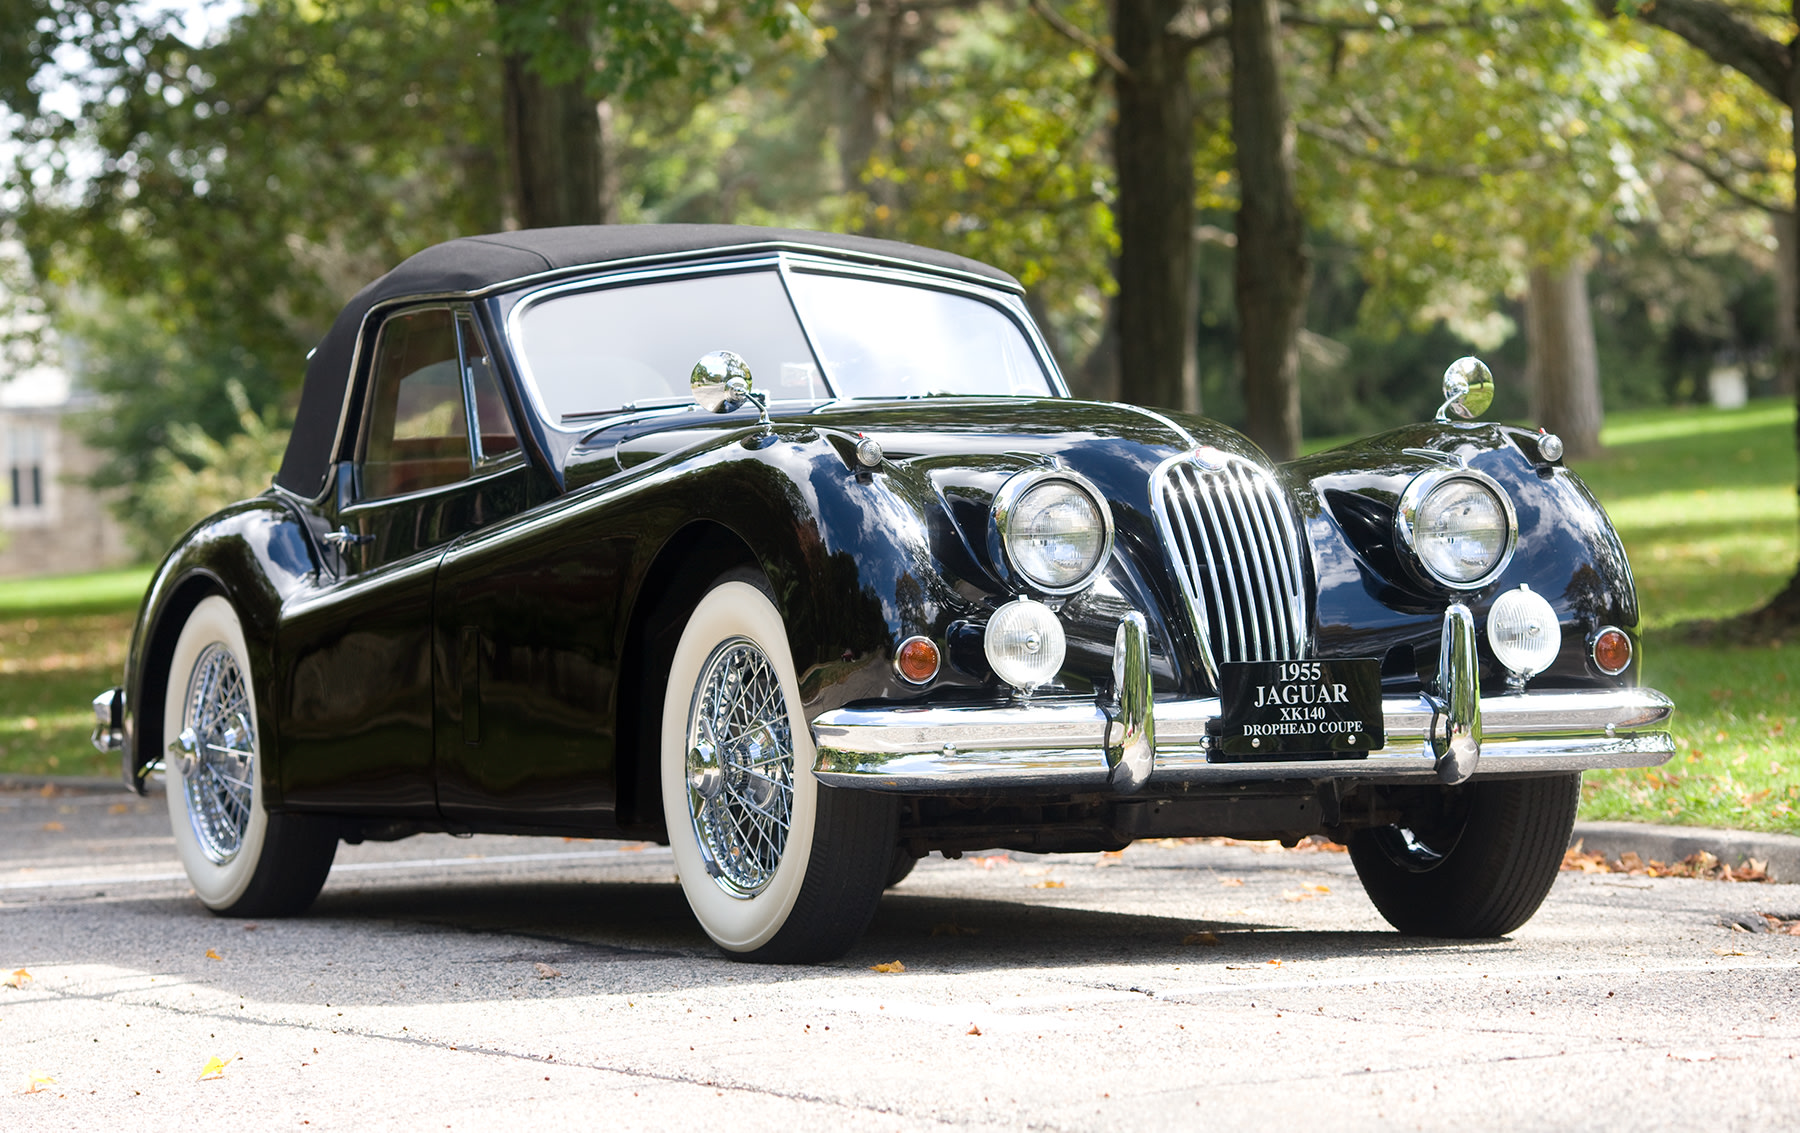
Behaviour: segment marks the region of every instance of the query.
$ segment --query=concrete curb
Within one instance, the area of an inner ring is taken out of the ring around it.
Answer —
[[[1577,822],[1571,835],[1571,846],[1579,840],[1585,852],[1599,852],[1613,861],[1627,852],[1636,852],[1641,859],[1673,864],[1702,851],[1710,853],[1728,865],[1737,866],[1752,858],[1763,862],[1770,880],[1787,883],[1800,882],[1800,836],[1693,827],[1680,827],[1628,822]]]

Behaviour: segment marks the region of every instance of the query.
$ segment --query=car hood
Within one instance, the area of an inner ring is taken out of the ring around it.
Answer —
[[[1243,435],[1202,417],[1168,414],[1120,404],[1056,399],[943,397],[886,401],[844,401],[800,409],[775,408],[770,415],[779,426],[809,426],[822,432],[875,438],[890,460],[915,466],[938,479],[960,464],[975,473],[1053,460],[1092,479],[1113,500],[1135,506],[1145,500],[1149,473],[1165,458],[1204,443],[1266,463],[1266,457]],[[704,449],[740,435],[754,420],[754,410],[746,409],[724,416],[693,410],[662,411],[612,420],[584,437],[570,452],[564,470],[571,489],[663,457]]]

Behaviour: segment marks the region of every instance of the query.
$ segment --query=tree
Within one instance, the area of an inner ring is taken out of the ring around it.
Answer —
[[[1279,12],[1273,0],[1233,0],[1230,39],[1232,50],[1232,135],[1237,154],[1240,202],[1236,227],[1236,290],[1239,334],[1242,347],[1248,435],[1279,461],[1298,456],[1301,433],[1299,385],[1299,337],[1303,324],[1312,268],[1305,247],[1305,222],[1295,195],[1295,136],[1283,83]]]
[[[1800,159],[1800,32],[1800,4],[1789,15],[1744,15],[1715,0],[1657,0],[1655,4],[1625,5],[1613,0],[1594,0],[1600,13],[1610,17],[1626,14],[1677,35],[1721,65],[1744,75],[1786,110],[1789,122],[1791,154]],[[1760,634],[1781,634],[1800,624],[1800,568],[1799,564],[1787,585],[1760,610],[1743,618],[1745,629]],[[1800,160],[1790,161],[1795,193],[1789,199],[1800,199]],[[1800,448],[1800,415],[1796,418],[1796,445]],[[1800,320],[1800,307],[1789,316]],[[1800,256],[1800,244],[1793,254]]]

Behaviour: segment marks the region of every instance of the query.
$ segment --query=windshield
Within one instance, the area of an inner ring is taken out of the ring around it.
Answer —
[[[792,302],[779,272],[769,269],[655,280],[552,293],[526,303],[515,318],[515,335],[524,370],[551,424],[563,426],[623,410],[691,404],[689,374],[700,356],[727,349],[744,357],[755,387],[777,402],[954,394],[1054,396],[1049,380],[1019,325],[998,307],[974,298],[920,286],[809,271],[788,273]],[[806,317],[810,344],[794,308]]]
[[[518,320],[519,345],[541,401],[553,425],[631,406],[691,403],[689,377],[696,360],[712,351],[733,350],[748,362],[754,385],[776,400],[821,399],[829,396],[776,271],[764,271],[671,279],[556,295],[528,306]]]
[[[1019,326],[999,308],[969,296],[898,283],[810,272],[794,272],[789,282],[836,393],[841,397],[864,398],[950,394],[1053,396],[1048,378]]]

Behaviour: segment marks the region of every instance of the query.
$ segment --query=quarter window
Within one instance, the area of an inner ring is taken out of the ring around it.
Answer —
[[[493,462],[519,450],[519,443],[505,406],[505,400],[486,349],[470,318],[465,313],[457,319],[462,340],[463,355],[477,443],[476,458],[484,464]]]

